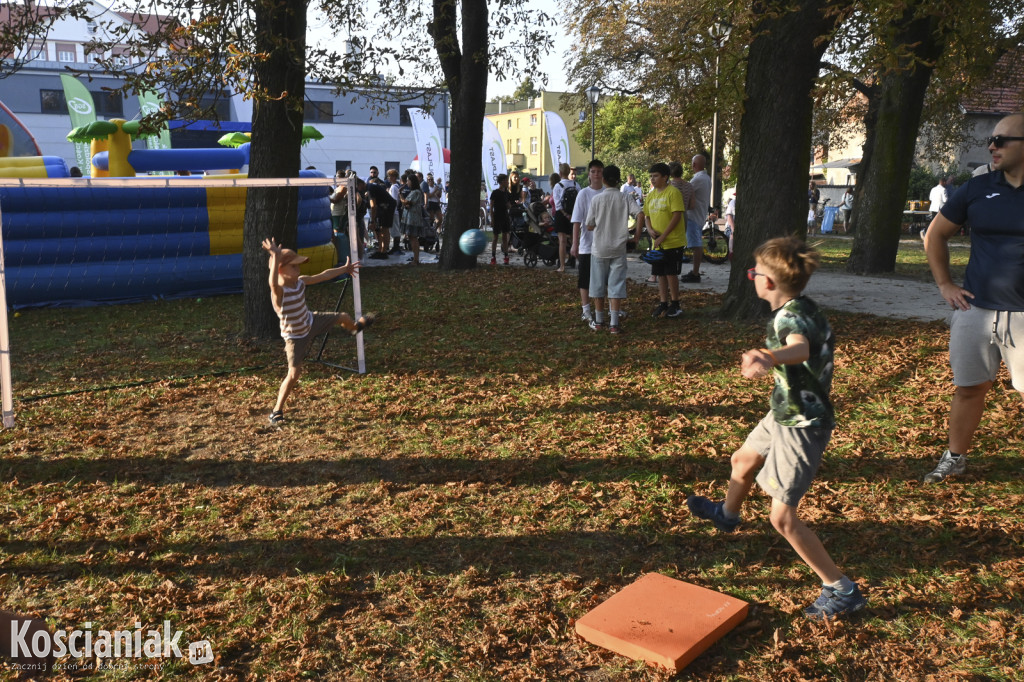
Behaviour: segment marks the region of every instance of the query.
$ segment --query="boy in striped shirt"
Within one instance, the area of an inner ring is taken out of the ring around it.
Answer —
[[[375,318],[370,313],[355,321],[345,312],[329,313],[309,312],[305,299],[305,285],[329,281],[345,274],[357,276],[360,263],[347,260],[344,265],[329,269],[312,276],[301,275],[299,266],[310,259],[290,249],[282,248],[272,237],[263,241],[262,246],[270,255],[269,264],[269,280],[272,304],[280,320],[281,334],[285,341],[285,347],[288,364],[288,373],[280,387],[276,404],[269,418],[271,425],[280,425],[284,423],[283,408],[289,394],[299,379],[302,362],[311,345],[313,339],[337,325],[341,326],[353,336],[368,327]]]

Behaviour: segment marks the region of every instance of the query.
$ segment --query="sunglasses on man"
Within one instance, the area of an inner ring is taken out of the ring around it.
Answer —
[[[995,147],[996,148],[1001,148],[1011,141],[1024,141],[1024,137],[1018,136],[995,135],[987,139],[987,144]]]

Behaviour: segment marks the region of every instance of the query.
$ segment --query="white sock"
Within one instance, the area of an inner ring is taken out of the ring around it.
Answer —
[[[840,579],[828,585],[841,594],[849,594],[855,589],[855,583],[844,574]]]
[[[584,316],[591,317],[592,313],[591,312],[591,305],[589,304],[585,304],[587,305],[582,305],[582,311]]]
[[[611,326],[619,326],[619,319],[620,313],[616,310],[612,310],[610,313],[610,322]]]
[[[595,322],[601,325],[604,321],[604,310],[599,310],[595,312]]]

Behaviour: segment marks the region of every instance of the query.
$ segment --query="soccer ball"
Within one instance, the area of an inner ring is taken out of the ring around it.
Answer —
[[[481,229],[470,229],[463,233],[459,240],[459,246],[462,252],[470,256],[477,256],[485,250],[488,240],[487,236]]]

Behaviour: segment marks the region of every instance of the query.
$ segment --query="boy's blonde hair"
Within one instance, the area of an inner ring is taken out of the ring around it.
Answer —
[[[799,294],[806,286],[811,276],[820,265],[820,254],[804,241],[794,236],[769,239],[753,252],[756,259],[772,270],[776,285],[785,292],[791,294]]]

